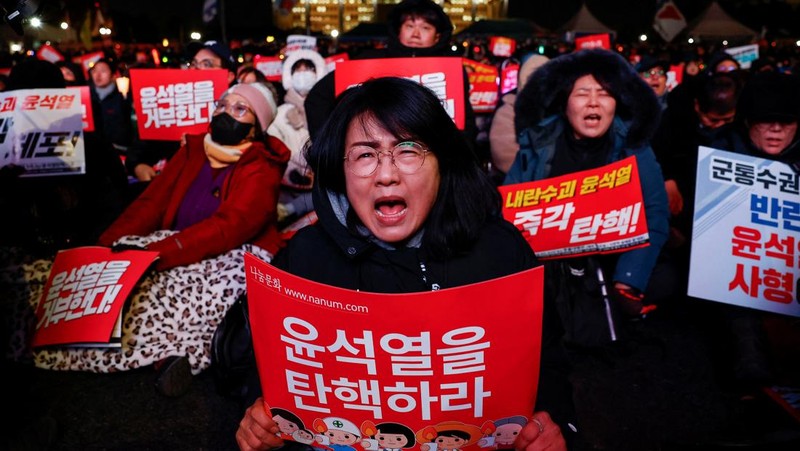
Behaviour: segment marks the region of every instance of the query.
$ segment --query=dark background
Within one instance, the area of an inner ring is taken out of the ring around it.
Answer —
[[[79,24],[84,20],[87,10],[95,4],[114,21],[115,39],[124,42],[159,42],[164,38],[188,40],[189,32],[198,30],[207,38],[220,38],[221,31],[218,21],[208,25],[202,23],[202,0],[40,0],[44,6],[43,19],[55,24],[68,17],[71,24]],[[765,27],[767,38],[800,37],[800,0],[718,0],[724,10],[750,28],[760,32]],[[584,0],[588,8],[600,21],[617,31],[619,41],[631,41],[643,32],[655,37],[651,24],[658,4],[657,0]],[[268,0],[222,0],[226,6],[226,34],[229,39],[253,38],[260,39],[271,34],[279,34],[272,26],[272,2]],[[580,8],[583,0],[509,0],[508,16],[528,19],[547,29],[555,30],[569,20]],[[703,12],[712,0],[673,0],[689,22]]]

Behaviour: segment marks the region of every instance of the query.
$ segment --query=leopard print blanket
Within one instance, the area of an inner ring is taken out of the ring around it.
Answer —
[[[122,348],[86,348],[68,347],[31,350],[29,345],[35,325],[34,310],[40,298],[52,265],[52,260],[31,260],[21,253],[7,249],[1,250],[4,263],[0,269],[0,313],[10,339],[6,351],[6,357],[19,362],[32,362],[39,368],[58,370],[76,370],[103,373],[121,371],[146,366],[169,356],[188,356],[193,374],[198,374],[210,366],[210,345],[214,331],[235,299],[245,292],[244,253],[249,252],[266,261],[271,261],[271,254],[253,245],[248,244],[219,256],[188,265],[146,275],[132,292],[122,323]],[[175,231],[159,231],[144,237],[127,236],[122,238],[114,244],[129,244],[142,246],[165,238]]]

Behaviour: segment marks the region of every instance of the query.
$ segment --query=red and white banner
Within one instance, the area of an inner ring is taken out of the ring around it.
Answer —
[[[337,95],[350,87],[361,83],[371,78],[391,76],[406,78],[417,82],[430,89],[440,100],[443,106],[458,128],[463,130],[465,126],[465,112],[464,85],[462,58],[448,57],[416,57],[411,58],[371,59],[345,61],[337,64],[335,80],[335,90]]]
[[[282,79],[282,72],[283,60],[278,56],[271,56],[255,55],[254,60],[254,67],[258,70],[263,73],[267,80],[271,82],[280,82]]]
[[[516,41],[513,39],[505,37],[491,37],[489,43],[489,49],[491,53],[495,56],[500,57],[509,57],[515,52],[516,48]]]
[[[288,35],[286,41],[287,43],[284,49],[284,54],[288,56],[293,52],[301,50],[308,50],[317,51],[317,38],[312,36],[304,35]]]
[[[332,55],[325,58],[326,72],[327,73],[335,70],[338,63],[350,60],[348,53],[340,53],[338,54]]]
[[[455,429],[467,434],[458,449],[475,450],[491,441],[495,426],[510,418],[528,418],[534,406],[538,381],[541,339],[543,276],[542,267],[486,282],[461,287],[421,293],[383,294],[346,290],[295,277],[247,254],[245,260],[250,320],[260,379],[265,399],[279,423],[282,437],[328,449],[356,449],[412,448],[416,444],[435,451],[438,432]],[[402,434],[402,446],[388,446],[379,432],[390,432],[387,425],[394,424],[392,434]]]
[[[23,177],[82,174],[86,171],[82,117],[83,113],[79,92],[73,88],[41,89],[17,90],[0,93],[0,167],[10,164],[24,167]]]
[[[32,345],[36,347],[61,344],[103,346],[113,346],[112,335],[119,326],[121,311],[126,299],[144,272],[157,257],[158,252],[148,251],[126,251],[114,253],[108,248],[91,246],[60,251],[56,256],[41,299],[36,309],[37,326]]]
[[[547,258],[621,252],[649,245],[649,238],[636,159],[632,156],[602,167],[537,181],[498,187],[503,199],[503,216],[519,228],[539,258]]]
[[[575,39],[575,51],[586,49],[590,49],[599,48],[610,50],[611,48],[610,37],[608,33],[604,34],[598,34],[580,37]]]
[[[490,113],[496,110],[498,99],[498,70],[496,66],[492,65],[482,64],[472,60],[464,59],[463,63],[468,75],[470,86],[470,103],[475,113]]]
[[[36,54],[37,58],[43,60],[48,61],[54,63],[65,60],[64,56],[53,47],[47,44],[44,44],[39,47]]]
[[[89,86],[85,85],[83,86],[69,87],[68,89],[79,90],[82,112],[82,124],[84,132],[90,132],[94,131],[94,126],[93,113],[90,90]]]
[[[168,140],[179,140],[183,134],[197,134],[206,132],[215,108],[215,102],[228,88],[228,73],[225,69],[202,70],[158,69],[131,69],[130,75],[139,135],[143,139]]]

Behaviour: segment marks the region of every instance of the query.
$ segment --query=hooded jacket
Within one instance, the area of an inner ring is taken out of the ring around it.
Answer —
[[[291,152],[277,139],[270,136],[266,145],[255,141],[226,176],[219,194],[221,202],[216,212],[209,217],[161,241],[149,245],[148,249],[160,252],[157,269],[163,270],[192,263],[221,254],[246,243],[253,243],[273,254],[279,249],[281,242],[276,226],[277,218],[276,209],[280,179]],[[187,142],[170,161],[163,173],[154,179],[146,189],[100,237],[98,245],[110,246],[120,237],[128,235],[147,235],[155,231],[172,228],[182,201],[207,159],[203,145],[204,134],[187,136]]]
[[[453,26],[451,20],[438,5],[430,0],[406,0],[393,7],[388,18],[388,40],[386,49],[371,49],[360,53],[356,59],[460,56],[449,49]],[[438,40],[431,48],[414,48],[405,46],[400,43],[398,33],[404,15],[411,10],[418,10],[421,8],[429,8],[437,19],[435,26],[440,36]],[[305,106],[310,138],[314,139],[316,132],[320,130],[335,106],[335,69],[318,81],[309,93],[305,102]],[[473,144],[478,133],[474,112],[469,101],[469,80],[465,69],[463,73],[465,108],[465,127],[464,134]]]
[[[644,290],[662,247],[668,236],[668,204],[660,167],[649,144],[649,140],[658,126],[661,110],[653,91],[620,55],[604,50],[585,50],[551,60],[536,71],[520,93],[515,103],[515,125],[520,148],[503,184],[513,184],[549,178],[558,139],[564,133],[572,132],[565,114],[567,97],[577,79],[591,74],[612,93],[616,101],[615,117],[608,132],[611,136],[612,148],[605,160],[606,164],[632,156],[637,160],[650,242],[649,246],[620,253],[612,280]]]

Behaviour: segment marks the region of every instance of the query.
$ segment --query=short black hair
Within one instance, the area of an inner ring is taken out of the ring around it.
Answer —
[[[337,105],[306,153],[306,158],[315,174],[314,188],[321,197],[329,190],[341,194],[346,193],[344,159],[346,133],[351,123],[374,121],[401,140],[415,140],[426,146],[436,157],[439,163],[440,181],[438,195],[425,224],[424,240],[432,259],[444,259],[467,251],[478,237],[480,230],[491,215],[499,213],[500,197],[489,177],[481,168],[476,154],[442,106],[440,101],[432,91],[413,81],[392,77],[383,77],[369,80],[344,92],[337,100]],[[354,222],[358,218],[347,218]]]
[[[291,73],[293,73],[298,69],[301,67],[307,67],[314,70],[316,72],[317,68],[313,61],[312,61],[308,59],[299,59],[292,65],[291,69]]]

